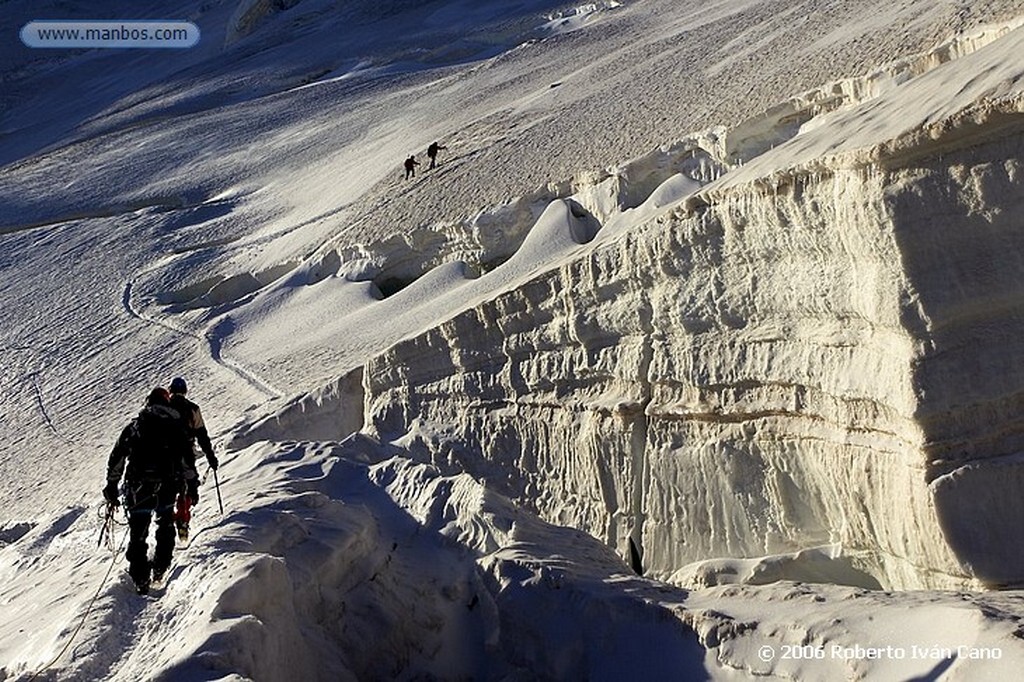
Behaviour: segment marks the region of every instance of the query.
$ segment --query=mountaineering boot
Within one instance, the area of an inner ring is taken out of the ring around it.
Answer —
[[[130,564],[128,572],[134,583],[138,593],[143,596],[149,592],[150,583],[151,567],[149,561],[136,561]]]
[[[179,541],[183,543],[187,543],[189,538],[189,525],[186,523],[180,523],[180,521],[177,525],[177,536]]]
[[[162,567],[158,568],[154,567],[152,577],[152,583],[162,583],[166,573],[166,567]]]

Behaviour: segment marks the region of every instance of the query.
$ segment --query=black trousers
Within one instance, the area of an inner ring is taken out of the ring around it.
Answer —
[[[175,533],[173,515],[178,486],[177,481],[140,481],[126,484],[125,502],[129,513],[129,541],[125,556],[129,563],[129,573],[135,582],[149,582],[151,570],[161,574],[169,567],[175,543]],[[156,517],[156,545],[152,566],[148,558],[148,544],[149,526],[154,513]]]

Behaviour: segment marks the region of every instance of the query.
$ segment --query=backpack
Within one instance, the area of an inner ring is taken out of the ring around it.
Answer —
[[[182,459],[188,445],[187,434],[179,414],[167,406],[155,405],[144,408],[133,422],[130,437],[126,479],[136,481],[160,481],[175,480],[180,477],[183,468]]]

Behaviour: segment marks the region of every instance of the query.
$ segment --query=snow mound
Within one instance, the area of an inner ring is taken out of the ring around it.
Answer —
[[[881,585],[869,574],[857,569],[852,558],[843,556],[840,548],[832,546],[802,550],[796,553],[751,559],[722,559],[701,561],[681,568],[668,578],[668,582],[687,588],[697,589],[720,585],[737,584],[762,585],[783,581],[789,581],[853,586],[868,589],[881,589]]]

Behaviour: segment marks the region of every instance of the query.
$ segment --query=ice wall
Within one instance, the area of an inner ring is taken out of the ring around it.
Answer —
[[[942,158],[905,170],[906,180],[888,189],[885,200],[893,212],[904,270],[918,301],[919,315],[906,320],[921,345],[911,369],[917,401],[915,417],[923,432],[922,454],[939,521],[946,541],[969,573],[992,585],[1013,585],[1024,581],[1024,465],[1024,368],[1019,361],[1024,345],[1024,116],[998,113],[981,124],[952,131],[946,137],[968,136],[968,146],[952,152],[946,145]]]
[[[989,89],[978,103],[939,118],[924,112],[918,128],[904,132],[901,105],[870,103],[845,131],[871,144],[821,156],[814,145],[828,143],[829,129],[793,141],[790,167],[747,168],[624,234],[371,360],[364,375],[368,424],[384,438],[401,437],[440,466],[466,470],[550,520],[583,528],[628,555],[631,541],[646,572],[663,577],[689,562],[720,556],[753,557],[837,544],[848,563],[887,586],[912,588],[1024,582],[1021,438],[1024,371],[1021,364],[1024,244],[1021,161],[1024,120],[1017,78]],[[976,62],[986,70],[957,93],[985,87],[984,76],[1006,59],[992,52]],[[950,108],[950,99],[933,92],[935,106]]]
[[[867,193],[881,194],[882,180],[847,172],[801,189],[802,199],[737,193],[721,205],[676,213],[390,351],[372,363],[366,374],[371,418],[384,436],[401,434],[415,421],[456,426],[448,441],[428,444],[436,462],[451,458],[554,521],[583,528],[626,553],[632,537],[647,570],[664,574],[697,559],[719,556],[755,556],[838,541],[852,550],[873,550],[872,569],[914,574],[905,557],[940,545],[919,457],[921,435],[913,420],[915,401],[909,370],[915,345],[900,323],[900,296],[904,286],[897,243],[879,224],[890,222],[882,202],[862,202]],[[875,528],[877,518],[890,519],[891,527]],[[948,553],[940,558],[947,571],[953,570]]]

